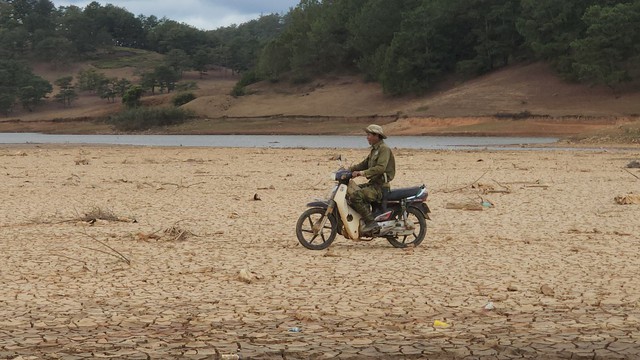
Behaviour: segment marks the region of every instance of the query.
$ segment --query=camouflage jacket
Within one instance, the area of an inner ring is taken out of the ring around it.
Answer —
[[[364,176],[369,180],[369,184],[379,186],[387,185],[395,177],[395,161],[394,156],[390,148],[382,140],[371,146],[370,154],[361,162],[348,168],[351,171],[364,171]]]

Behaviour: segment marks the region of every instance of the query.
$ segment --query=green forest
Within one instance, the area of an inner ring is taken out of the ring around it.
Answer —
[[[368,80],[380,83],[385,93],[395,95],[425,93],[448,76],[469,79],[515,63],[538,61],[548,62],[567,80],[608,86],[614,90],[628,84],[635,84],[640,75],[640,0],[350,0],[302,0],[286,14],[271,14],[243,24],[205,31],[165,18],[133,14],[124,8],[94,2],[83,8],[72,6],[56,8],[50,0],[0,0],[0,113],[9,113],[17,105],[33,111],[52,91],[53,85],[34,74],[29,64],[35,61],[50,63],[54,67],[63,67],[73,62],[93,59],[120,48],[147,50],[163,54],[165,62],[142,74],[139,85],[128,79],[102,79],[99,74],[88,72],[75,79],[65,78],[55,82],[63,90],[55,96],[62,104],[71,104],[76,89],[100,92],[106,98],[125,97],[126,92],[133,89],[136,93],[172,90],[183,71],[194,70],[204,74],[212,66],[225,67],[243,75],[237,87],[237,95],[241,95],[243,86],[260,80],[307,82],[318,76],[336,72],[358,73]]]

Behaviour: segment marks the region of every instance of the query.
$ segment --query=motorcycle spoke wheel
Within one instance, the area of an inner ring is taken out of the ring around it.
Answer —
[[[321,221],[322,221],[325,216],[325,209],[319,208],[311,208],[303,212],[299,218],[296,225],[296,233],[298,240],[305,248],[313,250],[322,250],[327,248],[334,240],[337,234],[337,221],[333,215],[329,215],[322,228],[321,227],[317,233],[314,233],[313,225]]]
[[[407,209],[408,220],[415,227],[413,232],[411,235],[391,236],[386,237],[391,245],[397,248],[405,248],[409,246],[417,246],[424,240],[427,229],[426,221],[422,213],[417,209],[411,207]],[[395,220],[403,221],[398,215]]]

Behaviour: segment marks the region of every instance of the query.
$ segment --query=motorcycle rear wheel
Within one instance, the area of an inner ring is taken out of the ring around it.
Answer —
[[[324,225],[317,234],[314,235],[313,226],[316,222],[322,221],[325,215],[325,209],[321,208],[309,208],[301,214],[296,224],[296,235],[301,245],[310,250],[323,250],[330,246],[337,234],[337,221],[334,215],[329,215]]]
[[[387,236],[386,238],[393,247],[400,248],[405,248],[409,246],[418,246],[425,238],[427,227],[426,221],[421,211],[410,206],[407,210],[408,221],[414,224],[415,228],[413,234],[409,235],[395,236]],[[395,218],[396,221],[403,221],[398,214]]]

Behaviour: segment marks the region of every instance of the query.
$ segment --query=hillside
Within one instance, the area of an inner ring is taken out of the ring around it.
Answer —
[[[567,136],[574,135],[586,135],[636,121],[640,112],[640,91],[628,92],[618,95],[606,88],[567,83],[558,78],[546,64],[537,63],[510,67],[467,82],[445,86],[438,90],[420,97],[390,97],[383,94],[378,84],[365,82],[355,76],[341,76],[325,77],[300,86],[284,82],[274,84],[265,82],[252,85],[247,88],[249,95],[236,98],[229,95],[238,78],[225,69],[212,71],[202,79],[195,73],[185,73],[183,81],[193,81],[198,84],[197,99],[183,106],[197,113],[197,119],[181,126],[154,131],[165,133],[352,133],[359,132],[363,124],[374,122],[383,123],[391,134],[435,134]],[[82,133],[106,133],[111,131],[105,124],[93,122],[121,109],[120,103],[112,104],[91,94],[82,94],[69,109],[52,102],[31,113],[22,111],[0,118],[0,131],[28,131]],[[76,74],[78,70],[89,65],[85,64],[61,71],[53,71],[45,66],[35,66],[35,72],[50,81],[66,74]],[[137,72],[132,66],[113,69],[99,69],[108,76],[136,78]],[[143,100],[146,105],[169,104],[174,94],[146,96]]]

